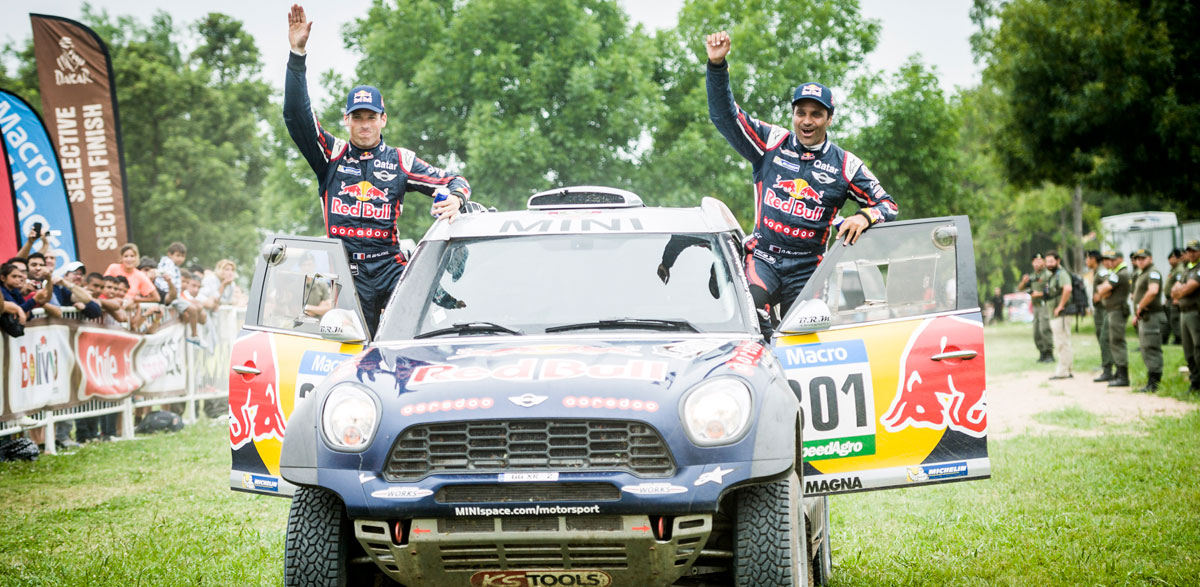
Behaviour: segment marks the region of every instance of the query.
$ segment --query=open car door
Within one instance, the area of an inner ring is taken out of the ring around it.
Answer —
[[[802,446],[806,497],[989,477],[983,323],[977,299],[973,248],[968,218],[958,216],[883,224],[864,232],[855,245],[843,247],[840,241],[830,249],[776,333],[774,349],[802,403],[804,422]]]
[[[340,240],[313,237],[273,236],[266,239],[255,269],[244,326],[232,348],[229,386],[230,434],[232,454],[231,489],[290,497],[295,488],[279,477],[279,457],[289,416],[320,381],[344,360],[361,350],[369,337],[358,301],[346,254]]]

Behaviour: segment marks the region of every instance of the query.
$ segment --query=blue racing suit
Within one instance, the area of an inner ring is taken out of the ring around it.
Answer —
[[[706,81],[710,119],[733,148],[752,164],[755,196],[755,228],[747,244],[746,271],[756,306],[761,308],[778,303],[783,315],[801,291],[823,256],[829,237],[836,234],[833,222],[848,197],[861,206],[860,212],[872,225],[896,219],[898,206],[859,158],[829,141],[811,149],[802,145],[790,130],[754,119],[736,104],[730,85],[727,60],[720,67],[708,63]]]
[[[360,149],[324,130],[312,110],[307,90],[305,56],[292,52],[289,57],[285,86],[283,114],[290,135],[316,175],[327,236],[341,239],[346,247],[362,309],[370,330],[374,333],[379,317],[407,261],[400,251],[395,226],[396,219],[402,214],[404,193],[416,190],[432,197],[438,188],[445,188],[466,202],[470,194],[470,186],[464,178],[428,164],[406,149],[387,146],[383,140],[372,149]]]

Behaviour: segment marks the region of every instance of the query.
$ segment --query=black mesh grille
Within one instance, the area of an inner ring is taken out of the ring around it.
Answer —
[[[430,474],[447,473],[477,473],[519,471],[554,471],[587,470],[624,471],[644,477],[668,477],[674,474],[675,466],[665,443],[654,429],[641,422],[605,420],[515,420],[511,421],[474,421],[422,424],[407,428],[396,441],[385,465],[384,476],[388,481],[403,482],[418,480]]]
[[[589,502],[602,501],[615,501],[620,499],[620,492],[615,485],[600,483],[563,483],[559,484],[541,483],[513,483],[509,484],[487,484],[446,486],[439,490],[435,496],[436,501],[440,503],[529,503],[543,501],[585,501]]]

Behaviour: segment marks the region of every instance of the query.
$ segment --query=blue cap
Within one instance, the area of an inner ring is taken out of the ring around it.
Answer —
[[[375,87],[362,85],[354,88],[348,93],[345,111],[346,114],[361,109],[367,109],[379,113],[385,112],[382,96],[379,90]]]
[[[796,87],[793,98],[793,105],[801,100],[808,99],[816,101],[827,109],[832,116],[834,109],[834,101],[832,93],[826,86],[816,82],[807,82]]]

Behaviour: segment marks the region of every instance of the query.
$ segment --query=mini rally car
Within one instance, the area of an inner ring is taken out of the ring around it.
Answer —
[[[830,570],[825,494],[988,477],[981,318],[976,300],[969,228],[964,217],[897,223],[870,229],[854,247],[834,246],[771,341],[763,339],[742,270],[741,231],[726,206],[713,198],[692,209],[647,208],[629,191],[584,187],[535,194],[526,211],[463,215],[452,224],[437,222],[420,242],[385,311],[375,340],[368,340],[353,289],[350,263],[337,240],[272,236],[256,269],[244,332],[233,347],[230,397],[234,489],[293,496],[285,553],[287,585],[403,584],[408,586],[788,585],[823,583]]]

